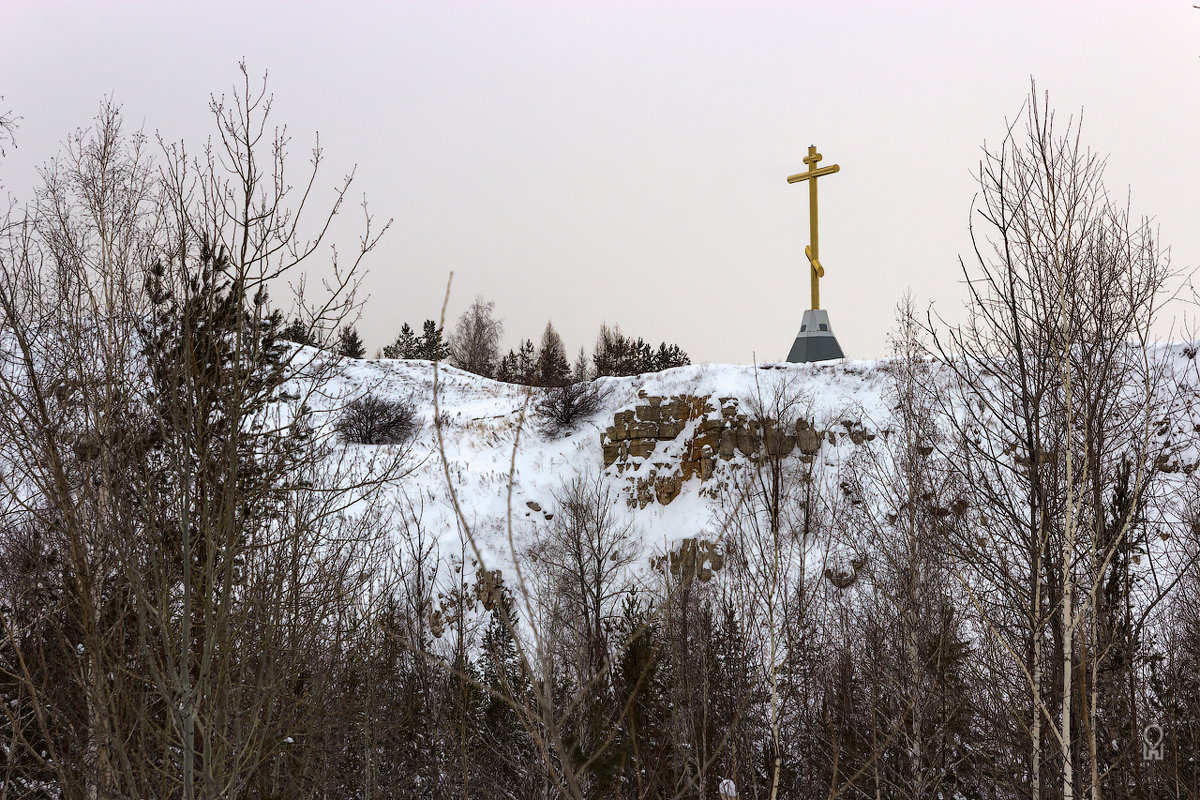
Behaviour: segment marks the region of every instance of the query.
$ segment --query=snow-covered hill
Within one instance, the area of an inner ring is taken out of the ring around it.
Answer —
[[[807,456],[797,447],[788,458],[809,460],[824,486],[837,487],[843,466],[859,447],[880,448],[892,423],[889,395],[892,369],[890,361],[839,361],[820,364],[696,365],[632,377],[599,379],[605,393],[602,408],[564,435],[541,433],[532,414],[535,396],[518,386],[500,383],[443,365],[437,367],[437,407],[442,419],[443,460],[434,423],[434,366],[431,362],[396,360],[342,360],[326,390],[330,419],[341,403],[368,392],[415,402],[422,423],[410,456],[413,472],[387,489],[391,496],[410,506],[437,541],[441,561],[472,552],[452,502],[456,496],[484,563],[473,566],[510,572],[515,560],[555,511],[565,482],[576,476],[601,476],[614,494],[614,512],[633,525],[642,546],[641,564],[691,538],[717,538],[728,510],[730,495],[720,491],[747,462],[745,453],[735,449],[729,458],[716,460],[717,470],[711,477],[685,472],[669,502],[637,500],[637,482],[652,484],[655,474],[675,474],[705,419],[715,420],[771,403],[781,392],[798,401],[799,414],[819,437],[819,447]],[[687,422],[674,438],[648,442],[649,454],[623,456],[620,463],[606,465],[604,446],[619,415],[666,399],[686,397],[704,404],[702,418]],[[1173,392],[1182,384],[1189,390],[1197,384],[1195,364],[1184,345],[1159,345],[1152,357],[1168,369],[1163,391]],[[1175,438],[1172,457],[1180,474],[1200,460],[1194,442],[1196,421],[1186,414],[1167,420],[1162,436]]]
[[[664,503],[630,504],[636,480],[665,463],[678,463],[681,447],[694,430],[683,430],[674,442],[661,441],[648,457],[630,457],[619,472],[616,465],[605,466],[602,443],[617,414],[644,406],[649,398],[688,396],[708,401],[707,416],[721,418],[723,407],[753,408],[758,397],[765,401],[782,388],[799,399],[804,413],[818,431],[837,430],[823,438],[816,458],[827,471],[836,471],[840,458],[855,446],[843,421],[857,423],[870,432],[886,426],[886,362],[842,361],[829,364],[696,365],[632,377],[600,379],[604,398],[601,409],[564,434],[550,435],[539,430],[533,409],[536,397],[520,386],[501,383],[443,365],[438,366],[438,410],[442,417],[443,462],[434,425],[434,369],[431,361],[385,360],[346,360],[324,390],[330,419],[341,403],[368,392],[387,397],[408,399],[416,404],[421,423],[410,458],[416,469],[388,491],[415,507],[426,530],[436,535],[443,559],[462,552],[462,527],[454,510],[450,482],[488,568],[510,569],[514,555],[507,531],[511,512],[515,549],[520,551],[555,508],[564,483],[575,476],[602,476],[613,492],[617,513],[633,524],[643,543],[646,559],[683,539],[714,534],[721,524],[723,500],[712,489],[732,464],[745,461],[739,451],[708,482],[695,475],[681,482],[678,495]],[[345,445],[367,451],[369,446]]]

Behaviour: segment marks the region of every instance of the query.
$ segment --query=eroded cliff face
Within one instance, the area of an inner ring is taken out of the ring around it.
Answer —
[[[663,574],[669,576],[683,586],[689,585],[695,580],[707,582],[724,567],[724,552],[720,544],[705,538],[684,538],[672,549],[663,554],[651,558],[651,567]]]
[[[679,495],[684,483],[693,478],[708,482],[718,462],[735,462],[738,455],[752,461],[764,457],[789,457],[798,451],[799,460],[810,463],[824,443],[836,444],[838,437],[849,437],[856,445],[876,438],[857,421],[844,420],[840,424],[843,430],[818,430],[810,419],[800,418],[784,425],[762,414],[750,414],[740,410],[737,397],[714,398],[685,394],[665,397],[640,394],[637,406],[615,413],[613,423],[600,434],[605,468],[619,475],[633,470],[639,474],[629,476],[629,506],[643,508],[654,501],[666,506]],[[650,464],[649,470],[640,469],[645,462]]]

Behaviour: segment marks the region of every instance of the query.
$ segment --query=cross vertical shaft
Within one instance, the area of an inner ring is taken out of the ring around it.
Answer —
[[[811,292],[811,307],[815,310],[820,308],[819,295],[819,278],[823,276],[824,270],[820,266],[818,251],[818,201],[817,182],[815,178],[809,181],[810,213],[810,250],[808,254],[810,262]],[[814,149],[810,147],[810,152]]]
[[[808,166],[808,171],[787,177],[788,184],[809,180],[810,200],[810,244],[804,249],[810,264],[812,310],[820,309],[819,288],[819,278],[824,277],[824,269],[819,260],[818,240],[818,209],[817,178],[822,175],[833,174],[840,170],[839,164],[817,169],[817,163],[822,160],[822,156],[816,150],[815,146],[809,145],[808,154],[803,160]]]

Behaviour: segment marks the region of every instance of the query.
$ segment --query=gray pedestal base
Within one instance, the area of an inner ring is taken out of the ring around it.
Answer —
[[[827,311],[819,309],[805,311],[802,320],[802,325],[787,357],[787,361],[793,363],[815,362],[843,358],[844,355],[836,338],[832,331]]]

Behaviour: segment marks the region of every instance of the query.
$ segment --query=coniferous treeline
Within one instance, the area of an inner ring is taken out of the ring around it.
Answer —
[[[656,349],[640,338],[634,340],[624,335],[617,326],[602,325],[590,361],[582,348],[573,363],[569,359],[563,341],[552,323],[548,323],[538,342],[527,338],[521,339],[517,347],[500,356],[499,345],[504,323],[494,317],[494,303],[478,298],[460,318],[453,335],[447,338],[434,320],[425,320],[422,335],[417,336],[406,322],[396,340],[381,350],[383,358],[408,358],[446,361],[464,370],[505,382],[538,387],[550,387],[607,376],[627,376],[663,370],[690,364],[689,356],[676,344],[660,343]]]
[[[573,363],[568,358],[564,343],[552,323],[548,323],[538,343],[522,338],[517,347],[500,356],[500,340],[504,330],[503,322],[495,317],[495,304],[478,296],[459,319],[452,335],[447,335],[434,319],[426,319],[418,336],[408,323],[403,323],[396,339],[378,352],[384,358],[446,361],[461,369],[508,383],[547,388],[588,381],[598,377],[613,376],[620,377],[660,371],[690,364],[689,356],[676,344],[661,342],[656,349],[639,337],[635,340],[624,335],[618,326],[602,325],[589,360],[582,347]],[[332,349],[340,355],[351,358],[364,358],[365,348],[355,326],[349,323],[338,330]],[[303,345],[315,346],[319,343],[310,326],[294,318],[280,333],[281,338]]]
[[[378,352],[383,358],[432,360],[445,361],[464,370],[505,382],[538,387],[554,387],[606,376],[627,376],[663,370],[690,364],[689,356],[676,344],[659,343],[657,350],[640,338],[635,340],[625,336],[617,326],[602,325],[590,361],[582,347],[573,363],[568,358],[564,343],[552,323],[548,323],[537,345],[532,339],[522,339],[517,347],[500,356],[500,341],[504,323],[494,316],[495,303],[477,298],[458,320],[454,334],[447,336],[434,319],[425,320],[419,336],[407,322],[403,324],[395,340]],[[352,358],[364,358],[365,349],[355,327],[347,324],[339,330],[333,349],[340,355]],[[299,344],[312,345],[318,343],[307,325],[296,318],[281,330],[281,337]]]

